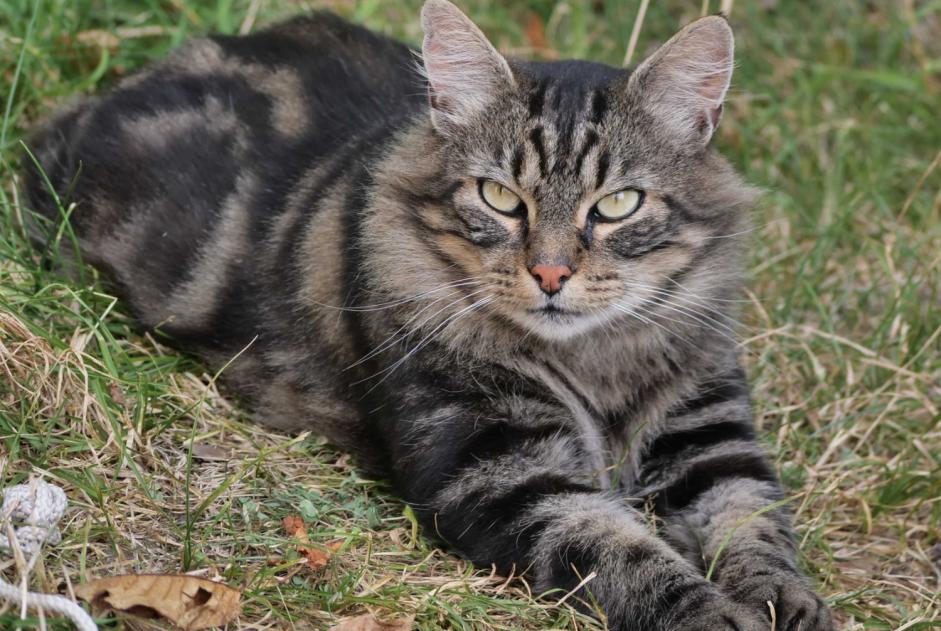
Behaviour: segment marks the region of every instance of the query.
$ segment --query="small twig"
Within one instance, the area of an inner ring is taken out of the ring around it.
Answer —
[[[638,12],[634,22],[627,49],[623,65],[625,67],[629,66],[634,54],[639,36],[640,31],[642,27],[649,4],[649,0],[640,0]]]
[[[905,200],[902,209],[896,218],[896,222],[900,221],[907,213],[917,194],[930,175],[938,166],[941,161],[941,152],[940,150],[918,180],[913,188]]]
[[[722,0],[720,7],[720,12],[727,17],[731,14],[733,8],[734,0]]]
[[[250,33],[254,25],[262,0],[252,0],[245,17],[238,31],[239,35],[246,35]]]
[[[557,605],[562,605],[565,601],[597,576],[597,573],[593,571],[589,574],[567,593],[557,601]]]

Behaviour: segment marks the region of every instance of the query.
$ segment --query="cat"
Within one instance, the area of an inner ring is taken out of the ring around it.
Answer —
[[[533,62],[503,57],[461,11],[445,0],[427,0],[420,15],[425,36],[421,52],[324,12],[299,17],[247,36],[197,38],[100,95],[67,107],[34,133],[26,161],[28,202],[53,230],[66,213],[85,261],[99,268],[143,327],[159,331],[216,367],[262,422],[285,431],[313,429],[355,455],[367,473],[385,478],[419,516],[427,534],[478,564],[526,576],[536,590],[570,591],[599,605],[610,629],[768,630],[774,605],[777,630],[832,630],[832,614],[798,570],[790,520],[776,474],[756,437],[734,335],[748,217],[755,193],[712,146],[733,67],[733,34],[723,16],[693,21],[632,71],[584,61]]]

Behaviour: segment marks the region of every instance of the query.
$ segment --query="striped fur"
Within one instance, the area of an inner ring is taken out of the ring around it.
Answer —
[[[738,364],[734,332],[750,190],[709,144],[731,71],[731,33],[722,18],[706,18],[685,29],[634,73],[588,62],[535,63],[501,57],[462,13],[443,0],[429,0],[422,15],[426,34],[424,75],[415,71],[414,50],[325,13],[302,17],[249,36],[196,39],[102,95],[81,102],[52,118],[30,142],[56,194],[27,161],[27,185],[38,237],[61,221],[55,197],[68,207],[84,260],[100,268],[141,323],[226,371],[228,382],[266,424],[289,430],[314,429],[355,454],[366,471],[388,478],[426,524],[426,532],[482,566],[528,575],[538,590],[571,590],[601,603],[611,629],[766,629],[771,600],[780,630],[832,629],[831,615],[797,570],[788,516],[780,507],[745,519],[783,497],[773,468],[754,436],[745,376]],[[594,206],[601,197],[627,187],[644,190],[643,206],[623,220],[605,221]],[[504,214],[488,209],[478,190],[480,179],[498,180],[521,198],[520,212]],[[568,265],[571,273],[560,292],[547,296],[527,269],[537,265]]]

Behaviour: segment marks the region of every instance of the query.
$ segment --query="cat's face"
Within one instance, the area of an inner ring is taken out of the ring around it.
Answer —
[[[633,74],[588,62],[506,64],[477,31],[457,22],[447,13],[426,18],[425,63],[432,91],[432,117],[443,142],[443,178],[450,183],[439,208],[423,212],[426,221],[443,228],[436,238],[442,252],[474,282],[467,287],[488,300],[488,309],[545,339],[564,339],[608,324],[643,323],[665,318],[702,318],[702,294],[709,294],[707,269],[720,270],[724,262],[723,238],[737,229],[745,190],[737,176],[707,145],[717,123],[731,68],[731,38],[722,18],[710,18],[684,30]],[[440,31],[457,28],[463,38]]]

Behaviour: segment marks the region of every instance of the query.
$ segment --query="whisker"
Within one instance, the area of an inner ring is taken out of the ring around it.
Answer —
[[[679,293],[666,287],[649,285],[631,280],[623,282],[639,288],[650,290],[658,290],[665,291],[677,296],[689,296],[697,299],[701,301],[707,301],[721,303],[748,304],[749,300],[739,299],[724,299],[715,297],[703,296],[694,292],[674,279],[666,276],[664,278],[680,287],[685,293]]]
[[[421,330],[424,326],[438,315],[466,298],[479,294],[487,290],[484,288],[470,293],[461,295],[460,297],[450,302],[440,309],[427,317],[415,327],[407,331],[403,334],[399,335],[410,323],[428,309],[437,303],[461,292],[452,292],[433,301],[415,313],[398,329],[394,332],[381,344],[366,355],[343,370],[348,370],[365,362],[406,339],[413,334]]]
[[[754,232],[760,227],[756,226],[738,232],[721,235],[715,235],[703,237],[703,240],[712,240],[728,238],[732,238]]]
[[[390,366],[368,377],[353,383],[355,385],[367,381],[385,373],[385,375],[364,394],[368,394],[392,375],[395,370],[402,365],[415,354],[430,343],[436,336],[440,336],[447,327],[465,317],[475,310],[490,303],[495,299],[491,296],[485,296],[485,297],[460,310],[456,313],[451,315],[438,325],[428,334],[412,349],[405,355]]]
[[[389,348],[402,339],[410,335],[412,331],[408,331],[399,338],[399,334],[408,329],[409,324],[418,318],[426,311],[442,301],[447,299],[459,293],[457,290],[435,299],[414,313],[396,330],[379,345],[354,363],[346,367],[344,371],[348,370],[374,357]],[[460,301],[459,297],[444,308]],[[415,329],[418,329],[426,322],[424,321]],[[432,317],[441,311],[431,315]]]
[[[648,317],[649,313],[645,311],[643,316],[639,311],[639,308],[629,308],[615,302],[612,306],[619,311],[633,317],[647,325],[654,326],[658,328],[668,336],[675,336],[691,344],[688,338],[677,332],[671,331],[660,323]]]
[[[657,296],[656,301],[670,308],[675,312],[680,313],[684,313],[707,328],[714,329],[717,327],[724,329],[730,336],[737,336],[737,331],[730,324],[709,315],[670,300],[664,297],[664,295],[677,298],[683,298],[681,295],[654,289],[648,291],[650,291]],[[688,303],[694,306],[699,306],[715,313],[721,317],[726,318],[735,323],[733,320],[720,311],[698,303],[687,300]]]
[[[415,295],[406,297],[383,303],[378,303],[371,305],[364,305],[351,307],[332,305],[315,301],[311,301],[311,303],[324,308],[349,312],[362,312],[379,311],[418,300],[423,297],[451,288],[477,284],[482,277],[478,276],[461,279],[443,284]]]

